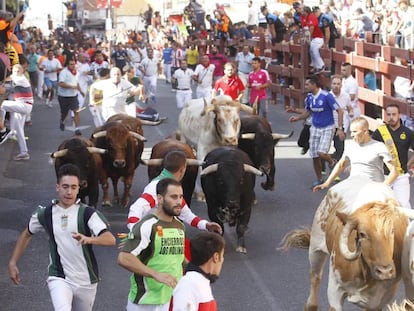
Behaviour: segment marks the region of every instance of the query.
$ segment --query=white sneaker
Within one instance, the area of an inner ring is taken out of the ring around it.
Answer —
[[[17,155],[14,158],[15,161],[23,161],[28,160],[30,159],[30,155],[27,153],[21,153]]]

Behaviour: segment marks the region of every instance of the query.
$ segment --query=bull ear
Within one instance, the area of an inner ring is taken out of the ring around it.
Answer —
[[[145,137],[135,132],[131,131],[129,131],[129,134],[135,138],[142,141],[146,142],[148,140]]]
[[[96,138],[105,137],[107,133],[107,131],[100,131],[95,133],[91,136],[94,138]]]
[[[140,160],[143,161],[141,162],[148,166],[155,166],[162,165],[163,159],[159,158],[155,159],[150,159],[146,160],[144,159]]]
[[[250,140],[254,140],[255,138],[255,133],[243,133],[242,135],[241,133],[241,138],[243,139]]]
[[[63,157],[67,154],[68,150],[69,149],[63,149],[59,150],[55,152],[54,151],[51,155],[50,154],[51,158],[56,158]]]
[[[281,139],[285,139],[289,138],[293,135],[294,131],[291,131],[290,134],[284,134],[276,133],[272,133],[272,136],[273,140]]]
[[[252,173],[258,176],[263,176],[263,172],[252,166],[247,164],[243,164],[245,172],[246,172]]]
[[[108,152],[106,149],[105,149],[94,147],[87,147],[87,148],[89,152],[89,153],[93,154],[91,153],[104,154]]]
[[[216,163],[217,164],[212,164],[208,166],[201,171],[200,176],[207,175],[211,173],[216,172],[218,169],[218,164]]]

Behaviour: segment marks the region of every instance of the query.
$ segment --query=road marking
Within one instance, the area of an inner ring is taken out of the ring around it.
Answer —
[[[283,311],[282,307],[279,304],[275,299],[274,295],[265,285],[262,278],[251,263],[246,255],[242,254],[239,254],[241,258],[243,263],[246,267],[248,272],[251,276],[253,280],[252,285],[257,286],[258,292],[260,292],[263,297],[263,300],[267,303],[271,310],[278,311]],[[236,245],[232,242],[234,237],[235,236],[227,234],[228,230],[224,235],[226,236],[226,244],[231,244],[232,249],[236,249]]]

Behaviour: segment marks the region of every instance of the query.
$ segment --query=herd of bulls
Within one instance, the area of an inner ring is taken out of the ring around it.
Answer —
[[[267,120],[257,115],[252,108],[233,101],[228,96],[220,96],[207,103],[202,99],[191,100],[182,111],[179,118],[179,135],[182,140],[166,139],[153,146],[150,159],[146,161],[141,159],[145,141],[142,125],[139,119],[121,115],[112,116],[103,126],[96,128],[92,135],[91,139],[75,136],[65,140],[51,156],[55,159],[55,169],[66,163],[75,163],[81,170],[81,185],[80,198],[96,208],[98,202],[99,184],[101,184],[103,193],[102,206],[112,206],[112,201],[109,195],[108,177],[112,180],[114,197],[113,201],[124,207],[129,206],[134,173],[140,163],[147,164],[149,180],[160,174],[162,158],[171,150],[182,150],[187,156],[189,165],[182,181],[185,200],[190,205],[198,174],[200,170],[202,188],[205,194],[210,220],[218,222],[223,228],[223,223],[227,222],[232,226],[236,225],[238,238],[238,251],[246,252],[244,236],[249,221],[252,205],[255,198],[254,189],[256,175],[266,175],[266,182],[261,183],[264,190],[274,190],[275,180],[274,148],[279,139],[288,137],[292,135],[273,134]],[[124,182],[124,193],[119,198],[117,185],[120,178]],[[251,114],[240,117],[241,109]]]
[[[148,175],[151,180],[160,173],[163,158],[170,150],[181,150],[187,155],[188,161],[187,171],[182,181],[185,199],[190,206],[199,171],[202,185],[208,207],[209,218],[223,226],[224,222],[236,227],[238,240],[237,251],[246,252],[244,235],[248,225],[255,196],[254,189],[256,176],[266,175],[266,180],[260,184],[264,190],[273,190],[275,185],[274,148],[280,139],[289,138],[292,134],[274,134],[267,120],[256,115],[255,109],[233,101],[225,96],[220,96],[207,103],[202,99],[195,99],[186,104],[179,117],[177,136],[180,140],[166,139],[153,146],[150,160],[141,160],[145,140],[140,120],[122,115],[113,116],[107,123],[95,130],[90,139],[77,136],[65,140],[51,156],[55,159],[56,171],[62,164],[71,163],[78,165],[81,171],[81,199],[97,207],[99,188],[102,184],[103,196],[102,205],[110,206],[108,177],[112,179],[114,200],[124,207],[128,207],[135,170],[141,162],[148,165]],[[325,261],[329,256],[328,298],[331,310],[341,311],[345,299],[367,310],[380,310],[394,299],[400,280],[404,280],[407,298],[414,301],[414,223],[410,223],[408,219],[414,219],[413,211],[399,208],[388,186],[359,178],[345,180],[330,189],[316,211],[311,229],[294,230],[285,238],[284,249],[294,246],[309,249],[311,287],[305,310],[318,310],[318,292]],[[121,177],[124,183],[124,192],[120,201],[116,184]],[[242,110],[248,113],[240,116]]]

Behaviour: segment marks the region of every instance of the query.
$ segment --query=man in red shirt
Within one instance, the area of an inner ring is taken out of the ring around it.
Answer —
[[[235,73],[236,68],[234,64],[229,62],[224,65],[224,76],[216,81],[212,94],[213,99],[217,95],[228,95],[234,100],[240,101],[243,95],[245,88],[243,83],[239,77]]]
[[[315,14],[313,14],[310,7],[305,6],[302,13],[300,18],[302,27],[305,32],[309,31],[311,40],[310,43],[310,53],[311,61],[313,65],[313,73],[319,72],[324,70],[325,65],[323,60],[320,55],[320,49],[324,44],[323,32],[319,26],[318,20]]]

